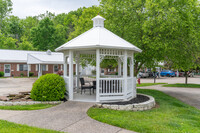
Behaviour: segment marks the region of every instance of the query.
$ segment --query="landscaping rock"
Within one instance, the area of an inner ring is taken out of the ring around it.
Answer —
[[[24,98],[26,99],[30,99],[30,95],[26,95]]]
[[[111,104],[110,109],[117,110],[118,110],[118,105],[112,105]]]
[[[14,97],[19,94],[9,94],[8,98],[9,97]]]
[[[8,101],[10,99],[6,96],[0,96],[0,101]]]
[[[19,92],[20,95],[30,95],[30,91],[26,91],[24,92]]]

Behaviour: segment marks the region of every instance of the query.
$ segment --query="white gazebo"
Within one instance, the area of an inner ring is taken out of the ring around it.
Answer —
[[[84,76],[79,74],[79,70],[81,62],[85,61],[87,64],[87,59],[96,63],[96,74],[93,78],[93,80],[96,80],[96,87],[95,102],[115,101],[126,100],[136,97],[136,79],[134,76],[134,53],[143,51],[138,48],[132,44],[121,38],[105,28],[104,27],[104,18],[98,15],[93,20],[93,28],[75,38],[59,47],[55,50],[58,51],[63,52],[64,56],[64,77],[69,96],[69,100],[75,100],[73,96],[79,92],[79,78]],[[114,76],[110,75],[101,75],[100,70],[100,63],[105,59],[115,59],[118,63],[118,75]],[[74,70],[73,69],[73,59],[76,63],[76,75],[73,74]],[[69,59],[69,69],[67,68],[68,64]]]

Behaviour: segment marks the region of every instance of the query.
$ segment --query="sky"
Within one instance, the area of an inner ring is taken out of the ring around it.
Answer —
[[[45,13],[47,11],[57,14],[63,13],[67,13],[73,10],[75,10],[79,8],[80,7],[89,7],[93,5],[99,5],[99,1],[97,0],[12,0],[13,4],[12,16],[13,15],[17,16],[20,18],[26,18],[26,16],[34,16]]]

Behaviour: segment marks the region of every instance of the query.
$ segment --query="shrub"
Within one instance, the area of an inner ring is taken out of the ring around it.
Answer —
[[[4,72],[0,71],[0,77],[3,77],[4,76]]]
[[[20,76],[23,77],[24,75],[24,73],[20,73]]]
[[[31,98],[36,101],[58,101],[64,99],[64,95],[66,92],[65,86],[65,82],[63,78],[56,74],[48,74],[41,76],[33,85],[31,92]]]
[[[29,72],[29,75],[30,77],[35,75],[34,74],[33,72]]]
[[[92,75],[96,75],[96,70],[92,70]]]

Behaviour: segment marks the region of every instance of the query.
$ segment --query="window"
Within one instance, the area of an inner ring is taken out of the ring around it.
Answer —
[[[46,69],[46,65],[42,65],[42,71],[48,71]]]
[[[22,71],[27,71],[28,69],[28,65],[26,64],[20,64],[19,66],[19,70]]]
[[[58,65],[54,65],[54,72],[58,72]]]

